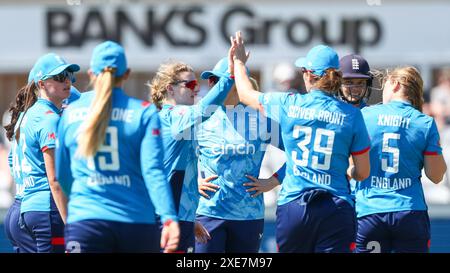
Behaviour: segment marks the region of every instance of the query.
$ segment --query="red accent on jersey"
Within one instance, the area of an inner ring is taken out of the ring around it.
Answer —
[[[350,243],[350,244],[349,248],[352,253],[356,248],[356,244],[357,243],[354,242]]]
[[[160,130],[158,129],[152,129],[152,135],[160,135]]]
[[[54,245],[63,245],[65,244],[64,237],[53,237],[51,240],[51,244]]]
[[[45,146],[41,149],[42,152],[46,152],[44,151],[48,150],[48,148],[49,147]]]
[[[425,151],[423,154],[426,155],[438,155],[438,152]]]
[[[45,114],[53,114],[56,113],[51,110],[47,110],[49,111],[45,112]]]
[[[49,139],[56,139],[56,137],[55,133],[49,133],[48,136]]]
[[[148,107],[151,103],[147,101],[144,101],[140,104],[144,107]]]
[[[353,152],[350,154],[355,155],[360,155],[365,153],[370,150],[370,146],[368,146],[368,147],[360,151]]]

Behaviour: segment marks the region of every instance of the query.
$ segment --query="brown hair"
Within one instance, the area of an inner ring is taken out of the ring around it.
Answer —
[[[37,94],[38,89],[34,82],[31,82],[21,88],[18,92],[13,103],[12,102],[8,111],[11,113],[11,120],[8,125],[4,126],[8,140],[12,141],[14,134],[15,134],[14,129],[19,118],[20,112],[25,112],[36,102],[38,97]],[[18,134],[15,135],[17,139],[20,133],[20,127],[18,130]]]
[[[330,68],[325,71],[325,73],[322,77],[318,77],[316,81],[313,85],[314,87],[323,91],[325,91],[331,94],[336,94],[339,90],[341,86],[342,78],[342,73],[334,68]]]
[[[88,119],[83,122],[83,130],[78,139],[78,153],[82,156],[87,157],[94,156],[103,142],[105,137],[107,127],[110,119],[112,108],[112,90],[115,85],[122,80],[122,77],[116,77],[114,76],[116,69],[114,68],[106,67],[97,77],[94,83],[95,97],[90,106],[90,111]]]
[[[388,80],[396,80],[404,87],[403,90],[405,96],[411,103],[416,109],[422,112],[422,107],[424,102],[423,95],[424,94],[423,81],[419,71],[415,67],[409,66],[404,67],[400,67],[395,69],[387,74]]]
[[[175,81],[179,80],[178,75],[182,72],[193,72],[193,69],[188,65],[184,63],[180,62],[170,62],[161,64],[156,74],[148,85],[150,88],[150,98],[151,102],[155,104],[161,110],[163,100],[167,97],[167,86],[174,83]]]

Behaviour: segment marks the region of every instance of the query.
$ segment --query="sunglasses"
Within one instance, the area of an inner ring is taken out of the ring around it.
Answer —
[[[303,67],[301,69],[302,74],[303,73],[307,73],[305,72],[314,73],[314,70],[309,70]]]
[[[198,84],[197,80],[190,80],[192,81],[186,80],[179,80],[181,81],[177,81],[172,84],[177,85],[181,83],[185,83],[185,85],[184,86],[189,89],[193,91],[195,91],[195,87],[196,88]]]
[[[74,78],[74,73],[66,70],[56,75],[50,77],[47,79],[51,79],[55,81],[63,83],[67,78],[72,82]]]
[[[207,79],[214,84],[218,84],[216,83],[218,82],[220,78],[216,76],[211,76]]]

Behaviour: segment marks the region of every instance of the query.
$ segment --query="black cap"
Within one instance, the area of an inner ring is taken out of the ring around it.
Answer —
[[[355,78],[370,79],[371,77],[370,72],[370,68],[368,63],[362,56],[353,54],[352,54],[344,56],[340,60],[340,69],[343,75],[343,78]]]

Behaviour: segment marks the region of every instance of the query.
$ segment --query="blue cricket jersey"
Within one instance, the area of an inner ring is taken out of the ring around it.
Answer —
[[[164,159],[164,167],[174,196],[175,208],[177,209],[179,220],[195,222],[195,215],[199,200],[198,183],[197,157],[195,148],[197,145],[194,128],[210,115],[224,100],[234,84],[234,80],[228,77],[222,77],[219,81],[197,105],[188,106],[184,105],[164,105],[159,113],[161,124],[163,141],[165,154]]]
[[[283,181],[278,200],[278,205],[283,205],[298,198],[304,191],[315,189],[324,189],[336,196],[341,198],[353,205],[346,173],[349,163],[349,155],[354,154],[361,154],[370,150],[370,142],[363,118],[359,109],[319,90],[314,90],[306,94],[282,93],[268,93],[260,95],[259,100],[267,116],[274,119],[280,123],[283,141],[287,158],[286,176]]]
[[[23,187],[23,197],[21,207],[21,213],[32,211],[53,211],[57,210],[56,206],[52,200],[51,193],[46,172],[43,154],[44,151],[55,148],[57,126],[60,116],[60,110],[51,102],[40,97],[26,112],[21,120],[19,142],[15,152],[23,153],[20,164]]]
[[[427,210],[421,183],[421,171],[424,165],[424,155],[442,154],[442,150],[439,143],[439,135],[434,119],[416,110],[410,103],[403,101],[392,101],[386,104],[377,105],[365,108],[362,111],[366,125],[372,140],[372,145],[370,153],[371,172],[369,178],[356,184],[356,209],[358,217],[376,213],[410,210]]]
[[[8,163],[10,170],[11,175],[15,183],[16,191],[15,195],[15,199],[22,200],[23,196],[24,187],[23,182],[23,177],[21,167],[22,163],[26,167],[26,158],[24,161],[24,147],[19,146],[20,138],[18,142],[14,133],[11,143],[11,149],[8,155]],[[14,131],[16,132],[23,118],[24,114],[22,111],[19,115],[17,123],[16,122]]]
[[[258,177],[267,145],[270,143],[277,147],[282,145],[279,136],[279,124],[263,116],[260,112],[240,104],[234,107],[221,107],[206,121],[199,125],[197,129],[197,134],[199,149],[199,169],[203,178],[218,174],[218,178],[210,182],[221,186],[216,192],[207,192],[211,199],[200,196],[199,206],[196,214],[228,220],[255,220],[264,218],[264,204],[263,195],[251,197],[254,192],[245,192],[249,188],[242,185],[250,180],[245,175],[250,175],[254,177]]]
[[[10,173],[13,178],[15,185],[15,196],[14,198],[18,200],[22,200],[23,196],[24,187],[22,178],[22,174],[20,168],[20,163],[18,162],[21,162],[23,157],[19,156],[16,151],[20,148],[18,148],[18,144],[14,139],[11,144],[11,149],[8,156],[8,162],[10,170]]]
[[[355,197],[356,192],[355,194],[356,183],[358,183],[359,182],[352,178],[351,178],[349,182],[350,182],[350,187],[351,195],[354,201]],[[361,110],[366,107],[369,106],[363,101],[361,101],[360,105],[357,107]]]
[[[91,103],[95,95],[93,91],[83,93],[79,99],[67,107],[58,126],[58,146],[56,150],[56,167],[58,179],[65,193],[69,196],[68,213],[68,223],[91,219],[106,220],[129,223],[155,223],[155,213],[160,215],[163,222],[169,219],[177,220],[170,188],[167,183],[162,160],[164,154],[160,132],[160,123],[156,107],[152,104],[127,96],[122,89],[114,87],[112,97],[112,110],[104,141],[95,156],[87,159],[77,155],[77,137],[80,132],[80,126],[89,113]]]

